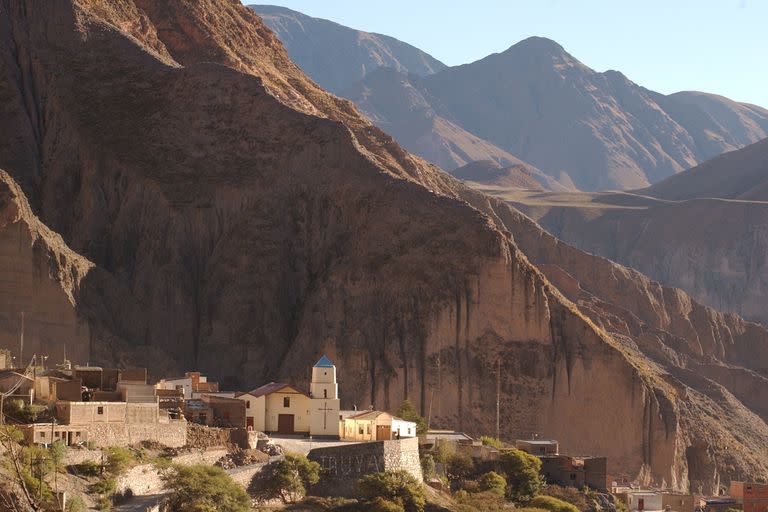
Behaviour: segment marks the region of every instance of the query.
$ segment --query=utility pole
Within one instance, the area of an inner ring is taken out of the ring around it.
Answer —
[[[20,343],[19,364],[23,364],[24,358],[23,360],[24,339],[25,317],[24,310],[21,313],[21,320]]]
[[[500,378],[501,360],[500,356],[497,360],[497,364],[496,401],[496,439],[500,439]]]

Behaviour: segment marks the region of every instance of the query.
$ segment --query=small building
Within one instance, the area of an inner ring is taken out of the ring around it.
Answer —
[[[738,508],[738,504],[735,498],[728,496],[715,496],[713,497],[703,497],[699,499],[699,508],[705,512],[725,512],[731,508]]]
[[[625,502],[630,512],[661,512],[663,509],[663,498],[660,492],[645,490],[631,490],[616,497]]]
[[[69,446],[85,444],[88,440],[88,430],[81,425],[64,425],[53,423],[35,423],[21,426],[25,443],[28,444],[48,445],[54,442],[60,441]]]
[[[559,455],[540,456],[542,463],[541,472],[548,482],[567,487],[574,487],[579,489],[585,487],[601,490],[607,489],[607,459],[603,457]]]
[[[768,511],[768,484],[764,483],[755,483],[736,481],[732,481],[730,485],[729,494],[742,508],[744,512],[764,512]]]
[[[402,419],[382,411],[370,410],[372,411],[364,411],[354,415],[346,417],[343,421],[343,431],[342,438],[345,440],[356,441],[378,441],[416,437],[416,424]]]
[[[34,379],[26,375],[17,372],[13,370],[2,370],[0,373],[0,392],[7,393],[12,390],[10,394],[6,395],[6,400],[20,400],[27,404],[31,404],[35,400],[34,385]]]
[[[186,372],[183,377],[178,377],[162,379],[154,386],[158,389],[174,390],[178,389],[182,390],[185,400],[189,400],[194,398],[199,399],[203,394],[210,393],[215,393],[219,391],[219,387],[217,382],[210,381],[199,372]]]
[[[662,491],[662,507],[665,512],[694,512],[695,508],[695,503],[694,496],[690,494],[667,491]]]
[[[246,426],[246,415],[245,404],[242,400],[214,395],[203,395],[201,398],[202,403],[207,406],[211,413],[211,421],[210,425],[221,427],[237,427],[242,428]]]
[[[555,440],[548,440],[535,439],[531,440],[516,440],[515,445],[516,449],[521,450],[533,455],[539,456],[558,455],[559,453],[559,443]]]

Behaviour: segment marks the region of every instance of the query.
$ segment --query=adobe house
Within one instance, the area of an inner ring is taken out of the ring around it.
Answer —
[[[764,512],[768,511],[768,484],[762,483],[752,483],[737,481],[732,481],[730,485],[729,494],[737,503],[741,505],[744,512]]]
[[[618,497],[626,503],[630,512],[661,512],[663,509],[663,500],[661,492],[641,490],[633,490],[625,493]]]
[[[237,427],[241,428],[246,426],[246,411],[244,401],[235,398],[231,398],[213,395],[203,395],[201,399],[202,403],[211,411],[211,425],[222,427]]]
[[[516,449],[524,451],[530,454],[538,456],[553,455],[559,455],[559,443],[555,440],[544,440],[534,439],[532,440],[516,440],[515,445]]]
[[[586,486],[592,489],[603,490],[607,488],[607,459],[603,457],[556,455],[540,456],[542,463],[541,472],[548,482],[568,487],[582,488]]]
[[[285,383],[270,383],[248,392],[236,394],[235,398],[245,402],[246,418],[246,427],[250,429],[281,434],[308,434],[314,436],[339,438],[340,434],[340,404],[335,365],[325,355],[312,367],[312,378],[309,395],[295,386]]]
[[[219,391],[219,386],[217,382],[210,381],[199,372],[186,372],[183,377],[178,377],[161,379],[155,386],[157,389],[174,390],[178,389],[182,390],[184,399],[189,400],[194,398],[199,399],[205,393],[213,393]]]
[[[680,493],[668,491],[662,491],[662,505],[665,512],[694,512],[695,508],[694,500],[694,496],[690,494]]]

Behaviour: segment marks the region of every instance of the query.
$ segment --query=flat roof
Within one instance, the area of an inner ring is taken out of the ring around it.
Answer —
[[[540,440],[536,439],[538,440],[517,440],[514,442],[522,442],[534,445],[545,445],[558,444],[558,440]]]

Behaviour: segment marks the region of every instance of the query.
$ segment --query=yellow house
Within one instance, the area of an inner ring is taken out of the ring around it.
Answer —
[[[235,397],[246,402],[246,425],[248,429],[281,434],[307,434],[315,436],[339,437],[340,427],[340,401],[338,397],[338,385],[336,379],[336,368],[325,355],[313,367],[310,394],[304,393],[295,386],[285,383],[270,383],[248,392],[237,394]]]
[[[342,438],[345,440],[356,441],[376,441],[396,439],[410,437],[416,437],[416,423],[407,421],[382,411],[369,410],[361,412],[344,418]]]

